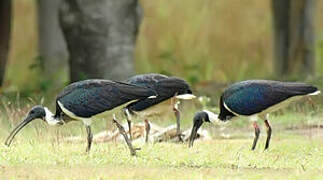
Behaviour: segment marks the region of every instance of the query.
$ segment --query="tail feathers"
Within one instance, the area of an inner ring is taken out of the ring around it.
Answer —
[[[318,88],[314,86],[308,84],[302,83],[284,83],[283,87],[290,92],[294,92],[296,96],[297,95],[315,95],[319,94]]]

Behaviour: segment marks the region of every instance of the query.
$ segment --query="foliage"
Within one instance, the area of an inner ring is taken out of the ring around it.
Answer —
[[[165,1],[161,0],[141,0],[144,11],[144,18],[141,26],[136,48],[136,68],[138,73],[154,72],[180,76],[194,84],[206,81],[215,81],[219,83],[224,83],[255,78],[276,78],[272,73],[272,32],[270,0],[261,1],[253,0],[242,1],[226,0],[217,1],[209,0],[198,1],[192,0]],[[68,69],[57,69],[57,76],[48,81],[39,68],[29,69],[30,65],[37,65],[37,33],[36,0],[18,0],[13,2],[14,16],[11,49],[5,87],[5,91],[32,91],[36,90],[44,91],[61,88],[51,81],[57,79],[67,83]],[[323,2],[317,1],[316,6],[317,72],[318,77],[322,77],[323,55],[322,38],[323,20],[321,22]]]

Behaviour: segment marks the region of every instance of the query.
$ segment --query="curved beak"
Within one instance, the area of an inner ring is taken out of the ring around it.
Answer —
[[[192,147],[197,134],[197,132],[199,128],[200,127],[195,126],[197,125],[195,123],[192,129],[189,141],[189,148]]]
[[[9,147],[13,139],[18,132],[25,126],[33,120],[36,119],[30,116],[29,116],[26,118],[15,128],[14,129],[10,134],[6,140],[5,143],[5,145]]]
[[[195,139],[196,139],[197,134],[198,130],[201,126],[203,123],[203,119],[201,118],[197,118],[199,119],[195,119],[194,122],[190,137],[189,142],[189,147],[192,147]]]

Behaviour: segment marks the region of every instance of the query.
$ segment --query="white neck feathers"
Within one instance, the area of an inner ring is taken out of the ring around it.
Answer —
[[[46,107],[44,107],[45,111],[46,114],[45,119],[48,124],[52,126],[56,125],[60,122],[59,120],[54,118],[54,114]]]
[[[204,112],[208,114],[209,120],[213,123],[219,123],[218,115],[212,112],[207,110],[203,110]]]

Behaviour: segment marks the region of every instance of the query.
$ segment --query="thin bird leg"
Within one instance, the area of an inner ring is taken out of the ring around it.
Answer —
[[[145,125],[146,135],[145,142],[148,143],[149,137],[149,133],[151,128],[150,125],[149,121],[146,119],[145,120]]]
[[[136,155],[136,151],[141,149],[139,148],[133,148],[131,141],[130,141],[124,128],[121,124],[117,122],[115,115],[113,115],[113,124],[114,122],[117,127],[120,133],[121,134],[122,134],[125,140],[130,151],[131,156],[135,156]]]
[[[267,137],[265,146],[265,150],[269,148],[269,145],[271,137],[272,129],[268,120],[267,119],[263,122],[265,122],[265,124],[267,131]]]
[[[126,116],[128,127],[129,133],[129,137],[132,142],[132,138],[131,123],[131,115],[129,111],[129,109],[125,108],[124,111],[125,116]]]
[[[87,137],[87,145],[86,152],[89,153],[89,151],[90,151],[93,138],[93,135],[91,131],[91,127],[88,125],[86,125]]]
[[[175,113],[177,126],[176,133],[178,137],[179,142],[184,142],[182,138],[182,136],[180,128],[180,112],[178,108],[178,103],[179,105],[180,101],[178,101],[173,105],[173,109],[174,113]]]
[[[310,103],[313,109],[315,108],[315,104],[312,99],[312,98],[308,96],[309,103]]]
[[[253,124],[255,131],[255,135],[252,147],[251,151],[252,150],[254,150],[256,146],[259,136],[260,132],[260,129],[257,123],[258,122],[253,122]]]

